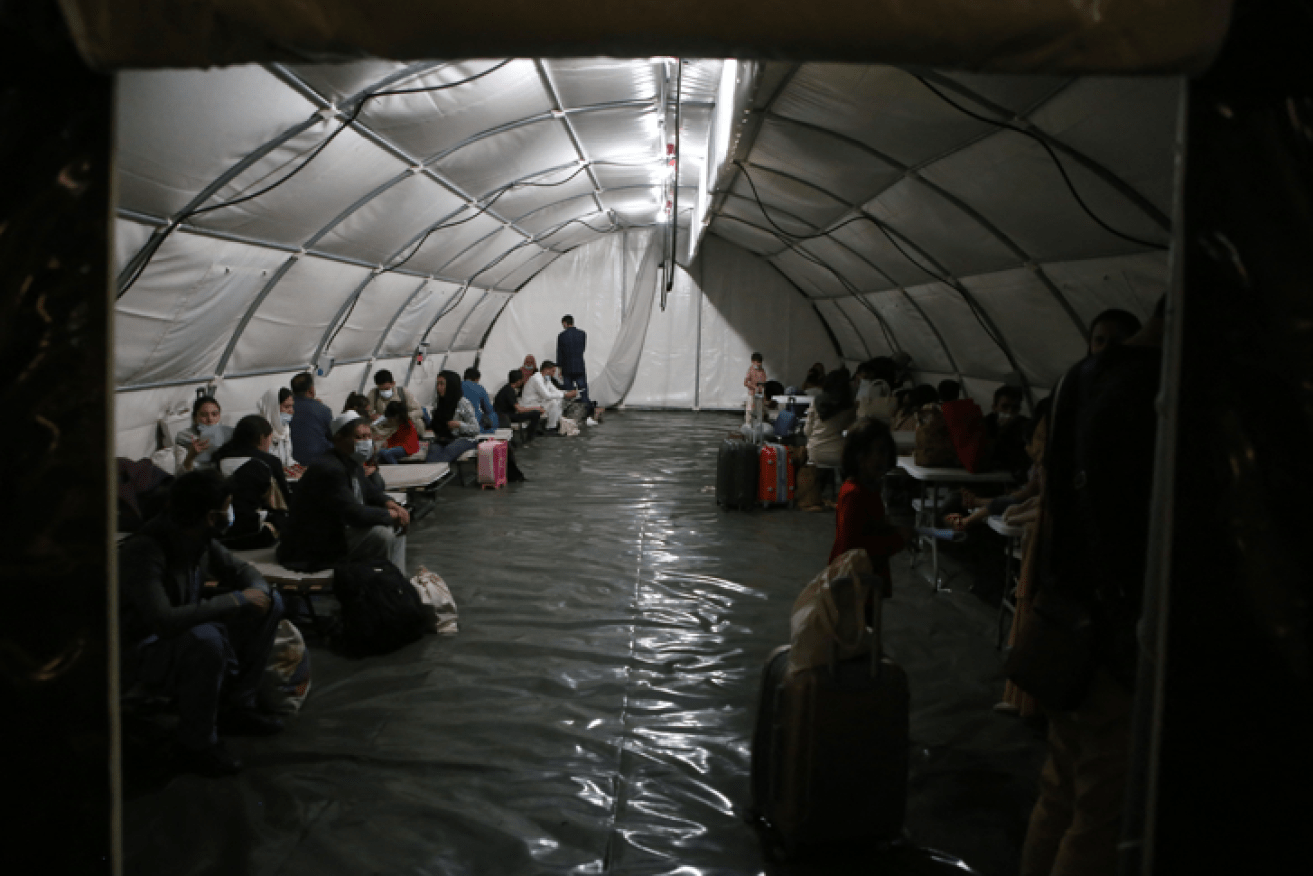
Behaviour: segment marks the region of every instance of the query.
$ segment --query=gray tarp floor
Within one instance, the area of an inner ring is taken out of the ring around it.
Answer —
[[[312,641],[313,688],[301,714],[277,738],[229,741],[248,766],[240,776],[219,780],[144,772],[135,766],[142,743],[129,737],[130,773],[124,825],[127,874],[504,874],[559,873],[688,874],[964,872],[953,857],[986,876],[1014,873],[1044,748],[1037,729],[991,711],[1002,690],[1001,655],[993,648],[994,611],[964,590],[937,595],[904,557],[894,560],[895,598],[885,608],[886,651],[910,676],[912,753],[907,835],[918,849],[884,854],[857,848],[785,864],[745,818],[749,797],[749,745],[763,659],[788,638],[789,607],[802,587],[824,566],[833,537],[834,515],[779,509],[746,513],[719,511],[710,492],[720,440],[739,419],[723,413],[622,412],[578,438],[540,438],[518,453],[528,482],[495,492],[449,486],[409,539],[411,570],[423,564],[445,576],[459,605],[460,634],[430,637],[389,656],[349,662]]]

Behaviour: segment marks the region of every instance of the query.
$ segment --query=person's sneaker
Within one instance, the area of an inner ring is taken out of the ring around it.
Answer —
[[[277,734],[283,730],[284,724],[282,720],[254,709],[246,708],[238,708],[221,713],[218,718],[217,725],[219,732],[224,735],[234,736],[267,736]]]
[[[216,777],[234,775],[241,771],[243,767],[241,760],[225,748],[220,741],[201,749],[191,749],[176,744],[174,748],[174,758],[179,768],[186,772],[190,772],[210,777]]]
[[[586,425],[591,426],[598,426],[598,421],[590,417],[585,420]]]

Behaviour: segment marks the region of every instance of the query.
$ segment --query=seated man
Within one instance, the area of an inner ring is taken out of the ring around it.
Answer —
[[[365,396],[373,419],[383,416],[389,403],[394,400],[399,401],[406,405],[409,419],[413,423],[422,422],[422,408],[417,398],[402,387],[397,385],[391,372],[386,369],[381,369],[374,374],[375,387]]]
[[[555,364],[549,360],[543,363],[541,370],[530,378],[522,390],[522,402],[528,406],[540,406],[546,411],[546,427],[549,431],[557,429],[563,408],[565,399],[575,398],[578,390],[560,391],[549,381],[556,371]]]
[[[281,731],[283,722],[256,710],[256,695],[283,611],[281,600],[253,567],[235,557],[216,540],[231,522],[231,490],[218,471],[208,470],[183,474],[171,487],[168,511],[148,523],[120,547],[119,566],[124,685],[139,682],[149,690],[176,697],[180,719],[176,739],[176,754],[185,767],[211,776],[237,773],[243,764],[218,741],[217,733],[267,735]],[[203,583],[218,580],[218,591],[204,592]]]
[[[489,434],[499,428],[499,418],[486,390],[479,383],[481,375],[477,368],[470,367],[465,370],[461,387],[463,396],[469,401],[474,410],[480,426],[481,433]],[[508,429],[511,423],[507,421],[504,425]]]
[[[405,530],[409,523],[408,512],[392,500],[367,477],[363,466],[375,452],[369,422],[352,412],[344,412],[333,421],[333,449],[310,466],[300,480],[294,493],[287,526],[278,549],[278,562],[295,570],[318,570],[345,561],[389,560],[405,574]]]
[[[298,464],[308,466],[331,448],[329,429],[333,416],[328,406],[316,399],[313,377],[308,371],[292,377],[291,384],[294,408],[289,430],[292,442],[293,456]]]
[[[562,417],[573,419],[578,424],[582,425],[595,426],[599,424],[598,420],[594,418],[594,412],[599,408],[596,404],[587,400],[585,388],[579,388],[579,395],[563,404]],[[568,381],[564,379],[560,371],[560,365],[548,379],[552,386],[563,392],[576,387],[570,386]]]
[[[994,393],[992,412],[984,417],[985,432],[992,445],[992,465],[995,470],[1012,472],[1021,480],[1031,465],[1031,459],[1027,453],[1025,436],[1028,430],[1030,420],[1020,414],[1023,394],[1019,387],[1006,385],[998,388]]]
[[[524,377],[520,368],[509,371],[507,384],[497,394],[495,400],[495,409],[500,423],[507,426],[518,421],[529,424],[526,428],[529,436],[533,434],[544,412],[544,408],[540,406],[528,406],[520,404],[518,391],[524,384]]]

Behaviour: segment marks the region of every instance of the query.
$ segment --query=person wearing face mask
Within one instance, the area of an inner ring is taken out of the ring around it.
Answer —
[[[208,468],[212,463],[213,453],[232,438],[232,429],[220,423],[221,411],[219,403],[212,396],[200,396],[194,402],[192,412],[192,425],[180,431],[175,438],[175,443],[186,450],[186,456],[182,464],[184,471],[190,471],[196,468]]]
[[[1019,480],[1023,479],[1031,464],[1026,448],[1027,442],[1025,437],[1029,431],[1030,419],[1020,413],[1023,396],[1020,387],[1004,385],[994,392],[992,411],[984,417],[985,434],[992,447],[990,463],[993,470],[1012,472]]]
[[[279,460],[284,470],[297,464],[293,455],[290,425],[294,415],[295,407],[291,390],[284,387],[276,390],[272,389],[264,394],[258,404],[258,412],[271,426],[271,436],[268,452]]]
[[[220,743],[218,735],[268,735],[282,730],[282,721],[256,709],[256,695],[283,611],[281,599],[252,566],[236,558],[216,540],[227,530],[232,513],[231,490],[217,470],[183,473],[171,487],[168,511],[147,524],[119,548],[120,623],[123,682],[176,698],[179,716],[174,755],[183,768],[209,775],[228,775],[239,771],[243,764]],[[202,586],[217,580],[217,588]]]
[[[412,423],[422,423],[422,409],[417,398],[396,383],[390,370],[382,369],[374,374],[375,387],[366,395],[367,400],[374,419],[385,414],[388,404],[393,401],[398,401],[406,405],[408,417]]]
[[[278,548],[278,561],[292,570],[305,571],[322,569],[346,561],[389,560],[405,574],[405,533],[410,521],[407,511],[391,499],[366,475],[364,465],[375,452],[369,421],[347,411],[332,420],[333,450],[316,460],[304,473],[294,494],[287,525]]]

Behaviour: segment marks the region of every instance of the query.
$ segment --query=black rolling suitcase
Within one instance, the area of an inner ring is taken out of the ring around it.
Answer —
[[[757,500],[757,494],[759,466],[757,445],[741,440],[728,439],[723,442],[718,455],[716,483],[716,500],[718,504],[727,508],[750,509]]]
[[[787,846],[838,841],[895,839],[901,835],[906,806],[908,771],[909,688],[904,670],[888,659],[880,659],[880,603],[877,586],[873,616],[876,634],[872,654],[804,671],[786,680],[789,646],[773,651],[764,669],[758,717],[752,745],[752,789],[755,813],[779,833]]]

